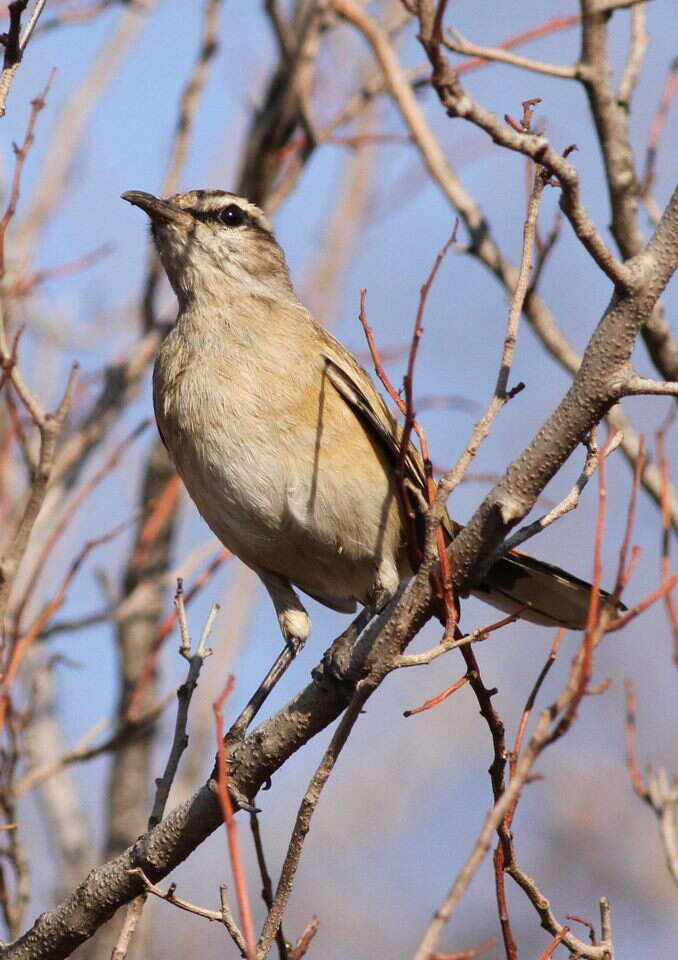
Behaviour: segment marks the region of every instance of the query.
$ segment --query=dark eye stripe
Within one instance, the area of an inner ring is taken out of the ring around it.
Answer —
[[[236,204],[230,204],[225,207],[202,210],[194,208],[186,211],[191,214],[194,218],[202,222],[234,227],[245,225],[267,236],[270,236],[270,232],[253,217]],[[234,222],[229,224],[228,219],[224,219],[224,215],[230,208],[234,208],[242,218],[239,222]]]
[[[192,209],[188,211],[194,218],[206,223],[222,223],[220,216],[222,212],[221,208],[215,208],[217,209],[203,210]]]

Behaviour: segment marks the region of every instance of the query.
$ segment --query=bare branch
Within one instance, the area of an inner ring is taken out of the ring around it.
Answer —
[[[230,792],[231,788],[227,772],[226,744],[224,738],[223,707],[234,686],[234,678],[231,674],[219,698],[213,705],[215,720],[217,746],[216,779],[217,795],[226,831],[230,858],[240,915],[243,939],[245,943],[247,960],[256,960],[257,955],[252,915],[240,850],[237,827],[235,822],[234,805]]]
[[[598,468],[599,464],[599,451],[593,439],[587,446],[587,454],[584,466],[577,480],[569,492],[554,508],[532,523],[522,528],[505,540],[495,553],[496,558],[515,548],[534,536],[578,506],[581,495],[585,487]],[[609,456],[622,443],[622,433],[616,433],[605,448],[605,456]]]
[[[98,723],[80,739],[76,745],[56,760],[31,770],[16,785],[16,792],[19,796],[36,787],[68,766],[78,763],[83,763],[116,749],[128,739],[133,738],[143,732],[144,728],[154,723],[177,694],[172,690],[138,718],[127,725],[119,728],[99,745],[91,746],[92,741],[97,737],[102,728],[110,727],[113,721],[108,719]]]
[[[518,271],[505,257],[493,239],[488,222],[447,161],[421,107],[412,91],[410,75],[403,69],[388,39],[352,0],[346,9],[337,9],[363,31],[368,30],[388,88],[432,177],[448,200],[459,213],[471,237],[468,253],[481,261],[512,295],[518,279]],[[579,369],[580,358],[565,339],[543,301],[531,291],[525,305],[526,317],[551,354],[573,374]],[[636,432],[619,407],[614,407],[607,415],[612,428],[624,432],[622,448],[629,461],[634,464],[639,442]],[[662,498],[659,474],[653,464],[647,463],[643,476],[643,484],[657,502]],[[670,336],[657,331],[657,348],[665,351],[670,345]],[[678,498],[672,493],[672,514],[674,526],[678,529]],[[431,3],[423,6],[426,16],[430,16]],[[643,335],[647,340],[648,328],[647,322],[643,328]]]
[[[187,726],[190,703],[197,684],[204,661],[213,652],[205,646],[219,609],[217,604],[213,605],[206,622],[197,648],[193,651],[190,637],[187,631],[183,590],[183,582],[178,580],[174,603],[177,609],[181,631],[181,640],[180,653],[189,663],[186,679],[177,691],[178,705],[173,741],[164,771],[161,777],[156,780],[156,792],[152,812],[149,818],[149,829],[155,826],[163,817],[169,793],[177,771],[181,757],[188,744]]]
[[[522,314],[529,284],[539,208],[545,184],[543,172],[536,170],[528,202],[527,214],[523,229],[523,239],[520,269],[514,289],[507,320],[501,359],[494,394],[486,411],[476,425],[468,444],[456,465],[443,476],[438,485],[435,508],[431,513],[431,522],[438,519],[450,494],[460,482],[480,446],[488,434],[499,412],[515,392],[508,392],[508,383],[516,346],[519,321]]]
[[[26,27],[21,32],[21,17],[27,6],[28,0],[14,0],[8,4],[10,20],[9,30],[4,41],[5,51],[3,65],[0,75],[0,118],[4,116],[6,111],[6,103],[10,88],[21,61],[26,48],[45,5],[46,0],[36,0],[34,7]]]
[[[483,60],[503,63],[538,73],[566,79],[576,79],[578,69],[574,66],[565,66],[537,61],[519,54],[515,54],[501,47],[485,47],[474,44],[465,39],[458,31],[452,30],[446,34],[443,41],[446,48],[455,53],[465,56],[476,57]]]
[[[629,52],[617,95],[619,104],[626,109],[630,108],[631,99],[638,82],[642,65],[648,48],[648,36],[646,24],[646,3],[639,3],[633,7],[631,15],[631,40]]]
[[[152,883],[140,867],[130,869],[130,874],[138,876],[142,881],[147,892],[174,905],[178,908],[194,914],[210,921],[223,922],[223,914],[222,910],[212,910],[195,905],[179,897],[175,893],[175,886],[173,883],[168,890],[164,891]],[[244,942],[237,945],[244,950]]]
[[[674,777],[674,784],[670,786],[666,770],[661,767],[657,770],[649,769],[646,786],[637,764],[636,729],[637,703],[633,680],[627,679],[625,683],[626,695],[626,726],[627,762],[634,791],[654,812],[658,820],[662,843],[669,872],[674,882],[678,885],[678,825],[677,821],[678,805],[678,778]]]
[[[332,771],[340,753],[372,690],[366,685],[361,691],[357,691],[345,712],[340,723],[311,780],[300,805],[272,906],[268,913],[257,948],[259,954],[265,956],[270,948],[279,926],[292,889],[293,882],[301,855],[304,841],[310,826],[310,822],[324,787]]]
[[[448,651],[485,640],[493,632],[519,619],[521,611],[525,610],[525,606],[515,613],[487,626],[478,628],[470,633],[462,636],[446,635],[441,643],[427,651],[417,654],[406,655],[402,654],[395,658],[393,665],[393,669],[405,668],[415,666],[427,665]]]
[[[432,84],[448,116],[464,118],[486,132],[494,142],[510,150],[522,153],[547,169],[557,180],[562,190],[560,205],[563,212],[569,220],[577,237],[596,263],[617,287],[625,290],[633,280],[627,268],[616,260],[598,232],[581,199],[578,174],[575,168],[561,155],[554,150],[543,136],[520,132],[501,122],[494,114],[480,106],[464,89],[458,77],[442,53],[440,37],[432,35],[429,17],[420,12],[421,33],[419,37],[433,67]],[[421,3],[421,11],[431,7],[431,3]]]
[[[78,368],[77,364],[72,367],[62,399],[55,413],[51,414],[45,412],[26,384],[7,347],[4,331],[3,318],[0,316],[0,360],[5,364],[10,363],[9,377],[13,386],[32,418],[40,433],[40,447],[39,460],[28,498],[5,553],[0,559],[0,623],[4,617],[10,590],[21,560],[25,553],[31,532],[43,503],[54,465],[56,443],[71,405]]]
[[[14,145],[15,157],[15,168],[7,206],[0,222],[0,280],[4,278],[6,265],[5,258],[5,238],[8,226],[14,216],[19,199],[23,172],[25,163],[35,138],[35,129],[38,117],[46,102],[46,98],[52,84],[56,72],[53,68],[42,92],[31,101],[31,111],[24,139],[21,146]],[[15,4],[10,4],[10,8],[18,5],[15,0]],[[0,116],[2,116],[2,108],[0,100]]]
[[[661,381],[650,378],[642,377],[638,375],[632,375],[624,386],[624,393],[629,396],[638,395],[657,395],[678,396],[678,381]]]

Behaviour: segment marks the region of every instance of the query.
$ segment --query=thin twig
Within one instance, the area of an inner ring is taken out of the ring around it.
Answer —
[[[448,497],[460,482],[482,443],[489,433],[495,419],[512,394],[507,390],[517,339],[518,326],[529,284],[539,207],[545,184],[543,177],[538,170],[535,174],[523,230],[522,256],[518,278],[514,290],[508,315],[499,369],[494,394],[485,412],[474,428],[471,438],[457,464],[443,476],[439,483],[435,507],[431,510],[434,515],[441,512]]]
[[[87,762],[106,753],[112,752],[135,737],[141,734],[147,726],[152,726],[176,695],[175,691],[171,691],[134,721],[120,727],[102,743],[95,746],[89,746],[102,729],[111,726],[113,719],[97,723],[91,730],[87,732],[73,748],[54,761],[29,771],[15,786],[17,797],[34,788],[70,765]]]
[[[15,159],[14,172],[7,205],[3,216],[0,222],[0,281],[4,278],[6,266],[5,259],[5,238],[8,226],[15,214],[20,195],[22,177],[27,157],[35,140],[35,128],[40,111],[45,107],[46,99],[57,71],[53,68],[43,89],[31,102],[31,110],[25,135],[21,146],[14,145]],[[0,99],[0,116],[2,116],[2,100]],[[3,94],[0,88],[0,98]]]
[[[631,40],[627,59],[619,86],[618,95],[618,104],[628,112],[630,108],[632,96],[638,82],[642,66],[648,46],[646,2],[635,5],[631,13]]]
[[[436,912],[415,954],[415,960],[428,960],[445,925],[453,915],[464,893],[489,849],[493,833],[501,828],[508,814],[512,811],[537,759],[545,749],[563,736],[572,726],[580,704],[588,689],[593,665],[593,652],[604,632],[610,617],[609,610],[603,609],[598,617],[598,589],[591,590],[588,626],[579,651],[572,664],[565,688],[556,702],[541,713],[534,732],[526,748],[517,760],[509,783],[504,787],[502,774],[503,758],[501,753],[504,728],[497,730],[497,718],[491,728],[496,751],[493,778],[494,807],[486,819],[478,839],[443,903]],[[510,833],[503,831],[505,868],[526,894],[540,916],[542,926],[554,936],[562,935],[562,940],[571,951],[591,960],[609,960],[611,949],[609,928],[598,946],[590,946],[564,930],[534,880],[518,866]],[[600,493],[594,568],[594,587],[599,586],[601,575],[600,557],[606,510],[605,450],[599,454]]]
[[[666,454],[665,443],[667,432],[675,421],[676,409],[674,405],[663,427],[656,434],[658,460],[661,479],[661,489],[662,525],[663,529],[661,551],[661,570],[662,582],[666,583],[670,576],[670,569],[671,559],[670,555],[671,539],[669,461]],[[673,639],[674,661],[678,665],[678,611],[671,591],[667,591],[664,596],[664,604]]]
[[[394,659],[392,669],[396,669],[417,666],[427,665],[445,653],[454,649],[483,641],[492,633],[501,628],[516,621],[528,606],[524,604],[513,613],[491,624],[476,629],[469,634],[457,636],[447,636],[436,646],[418,654],[402,654]]]
[[[515,549],[527,540],[541,532],[547,527],[558,520],[578,506],[581,495],[588,482],[595,473],[599,465],[598,449],[594,440],[590,439],[587,448],[587,453],[584,466],[577,480],[569,492],[555,507],[535,521],[520,528],[500,545],[492,556],[491,562],[510,551]],[[606,457],[618,448],[622,441],[622,435],[620,431],[613,435],[612,442],[606,445]]]
[[[39,578],[54,547],[83,502],[97,486],[117,465],[130,446],[144,431],[150,422],[147,418],[130,432],[115,448],[102,465],[88,481],[82,485],[65,510],[41,547],[21,596],[13,608],[13,613],[15,624],[15,634],[20,633],[22,615]]]
[[[258,865],[262,882],[262,898],[268,910],[272,907],[274,898],[271,878],[267,865],[257,812],[250,812],[250,824],[255,850]],[[276,942],[280,960],[290,960],[281,921],[276,934]]]
[[[240,915],[240,923],[245,944],[247,960],[256,960],[257,952],[253,921],[240,850],[232,800],[228,788],[226,748],[224,741],[224,728],[223,707],[234,686],[234,677],[230,676],[225,687],[217,701],[213,705],[215,720],[217,747],[217,793],[225,825],[236,894]]]
[[[468,950],[456,952],[451,954],[435,953],[431,955],[430,960],[474,960],[492,946],[497,943],[497,937],[492,937],[475,947]]]
[[[443,43],[452,52],[482,61],[498,62],[546,75],[567,79],[574,79],[577,75],[577,66],[567,66],[537,61],[527,57],[509,52],[508,42],[498,47],[484,47],[470,42],[460,35],[458,31],[454,30],[449,32],[444,36]],[[569,18],[559,18],[559,27],[576,25],[581,18],[576,16]],[[457,73],[463,73],[468,64],[464,64],[461,68],[457,68]]]
[[[678,55],[672,60],[659,103],[651,124],[648,144],[646,150],[644,171],[641,178],[641,193],[646,202],[651,195],[656,173],[656,164],[660,145],[670,107],[678,89]],[[656,216],[657,223],[660,216]]]
[[[469,682],[469,677],[464,675],[452,685],[433,698],[429,699],[419,706],[415,708],[409,709],[403,712],[403,716],[406,718],[429,710],[443,702]]]
[[[183,684],[177,689],[178,706],[173,740],[164,772],[156,781],[156,792],[153,807],[148,823],[148,830],[152,829],[163,817],[170,790],[178,769],[181,757],[188,744],[187,723],[191,699],[196,688],[204,660],[214,652],[206,645],[219,609],[219,604],[214,604],[208,616],[197,648],[193,651],[190,636],[187,629],[184,603],[183,582],[179,578],[174,600],[181,628],[181,639],[180,654],[189,662],[188,671]]]
[[[295,946],[289,953],[289,960],[301,960],[306,954],[310,945],[318,930],[320,925],[320,920],[317,916],[313,916],[307,925]]]
[[[299,862],[305,838],[309,830],[311,819],[318,803],[322,791],[332,771],[340,753],[372,690],[367,684],[363,689],[356,692],[332,738],[310,782],[300,805],[273,902],[272,906],[267,915],[257,947],[258,954],[265,957],[274,939],[288,901]]]
[[[164,891],[152,883],[141,868],[136,867],[129,870],[129,874],[137,876],[141,879],[147,892],[174,905],[178,908],[201,917],[210,921],[223,922],[222,910],[212,910],[198,906],[177,896],[175,892],[176,885],[172,884],[168,890]]]
[[[630,678],[625,681],[626,703],[626,760],[633,788],[637,796],[652,809],[659,823],[660,835],[668,869],[673,881],[678,885],[678,824],[676,820],[678,809],[678,777],[674,777],[673,787],[669,786],[668,777],[664,769],[654,771],[651,767],[648,771],[648,784],[644,781],[638,765],[637,755],[636,732],[637,703],[634,684]]]

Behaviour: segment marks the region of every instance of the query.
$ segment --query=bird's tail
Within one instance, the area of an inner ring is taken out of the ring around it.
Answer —
[[[591,584],[556,566],[513,550],[492,566],[481,585],[471,591],[480,598],[507,613],[515,613],[521,606],[528,605],[520,614],[521,619],[541,625],[564,627],[575,630],[584,629],[587,620],[592,588]],[[607,600],[612,595],[600,589],[601,600]],[[625,609],[624,604],[618,603],[618,609]]]

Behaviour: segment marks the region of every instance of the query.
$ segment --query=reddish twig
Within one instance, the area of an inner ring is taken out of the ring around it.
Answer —
[[[514,776],[521,750],[529,718],[533,709],[538,693],[548,673],[556,660],[562,640],[565,634],[565,629],[561,628],[557,632],[548,657],[529,695],[522,713],[512,752],[509,759],[510,779]],[[507,817],[506,825],[510,827],[515,811],[515,807]]]
[[[581,22],[581,17],[577,15],[555,18],[528,30],[522,32],[497,45],[501,49],[510,50],[538,38],[576,26]],[[455,72],[460,75],[482,67],[488,66],[491,62],[482,58],[474,58],[455,68]]]
[[[435,502],[437,489],[433,476],[433,471],[427,439],[423,430],[417,421],[414,406],[414,372],[420,342],[423,335],[423,318],[429,294],[441,265],[451,246],[456,240],[458,225],[457,219],[451,235],[437,255],[428,277],[421,288],[409,354],[406,373],[403,380],[405,399],[405,421],[400,442],[399,460],[396,475],[399,481],[403,505],[408,519],[411,515],[409,541],[413,554],[417,554],[412,504],[405,484],[406,472],[405,465],[408,454],[412,430],[416,431],[424,464],[426,495],[429,507]],[[434,584],[437,588],[437,592],[443,599],[445,611],[445,636],[451,635],[458,620],[458,614],[453,593],[451,561],[446,549],[447,545],[442,523],[438,523],[435,535],[442,583],[438,582],[438,575],[434,572]],[[442,18],[445,2],[440,2],[436,16]]]
[[[587,696],[598,696],[603,694],[610,688],[612,680],[609,676],[594,687],[587,687],[585,694]]]
[[[628,510],[624,537],[620,551],[619,563],[616,582],[613,595],[618,601],[623,590],[628,583],[635,567],[632,553],[631,563],[627,568],[627,559],[636,515],[637,499],[638,492],[647,456],[644,437],[641,436],[639,448],[634,468],[634,476]]]
[[[106,475],[113,470],[129,447],[141,434],[149,424],[150,420],[144,420],[116,447],[100,468],[87,482],[82,485],[42,546],[22,595],[14,611],[15,635],[21,632],[21,621],[26,606],[50,555],[53,549],[80,506]]]
[[[627,613],[609,623],[605,630],[608,632],[613,632],[625,626],[632,620],[651,606],[658,600],[664,596],[678,585],[678,574],[675,574],[662,584],[654,591],[650,595],[630,609]]]
[[[666,583],[670,577],[670,559],[671,523],[669,469],[665,446],[666,433],[670,427],[675,416],[675,406],[673,406],[667,424],[656,434],[657,450],[661,484],[662,534],[661,567],[662,583]],[[664,596],[664,601],[669,625],[672,632],[675,662],[678,663],[678,614],[671,591],[667,590]]]
[[[105,243],[91,251],[71,261],[53,267],[45,268],[23,278],[17,278],[7,291],[10,296],[23,297],[30,293],[38,286],[50,280],[62,278],[76,274],[93,266],[110,253],[113,248],[111,244]]]
[[[671,104],[678,90],[678,56],[671,63],[659,103],[651,125],[645,159],[645,167],[641,182],[641,193],[643,197],[649,194],[655,180],[656,163],[660,142],[664,131],[667,118]]]
[[[418,707],[404,711],[403,716],[406,718],[426,711],[438,705],[451,696],[469,682],[469,677],[465,675],[445,690],[433,698],[426,701]]]
[[[631,679],[625,679],[626,708],[626,761],[634,791],[646,803],[649,799],[649,791],[645,784],[637,762],[636,724],[637,708],[637,702],[634,684]]]
[[[51,618],[64,602],[68,590],[79,569],[92,550],[112,540],[127,528],[136,519],[133,517],[104,534],[87,542],[71,564],[54,597],[44,607],[28,631],[14,642],[0,688],[0,730],[4,728],[10,700],[11,689],[25,655]]]
[[[416,315],[408,359],[407,368],[403,381],[405,400],[405,422],[400,447],[400,468],[404,475],[404,466],[412,431],[416,424],[413,389],[414,371],[419,347],[423,332],[423,318],[429,294],[443,260],[452,245],[456,240],[458,220],[451,235],[437,255],[435,261],[427,279],[421,288],[419,303]]]
[[[376,374],[406,421],[401,438],[398,466],[396,470],[399,494],[408,530],[408,542],[413,566],[417,567],[421,559],[421,552],[418,542],[415,518],[417,507],[411,503],[411,498],[407,489],[405,464],[408,454],[412,429],[417,433],[424,467],[426,499],[430,507],[434,502],[437,490],[433,475],[433,467],[425,433],[416,419],[413,400],[413,376],[419,342],[423,333],[423,315],[429,293],[439,268],[451,245],[456,239],[458,220],[451,236],[439,253],[428,277],[421,289],[419,305],[415,321],[415,326],[408,356],[407,372],[404,379],[405,400],[395,388],[384,368],[383,361],[372,330],[367,321],[365,305],[366,289],[361,290],[359,319],[364,330]],[[452,570],[443,528],[439,523],[436,533],[436,542],[440,564],[441,583],[436,582],[437,592],[443,599],[445,607],[445,629],[447,638],[458,619],[452,588]],[[436,572],[434,582],[438,580]]]
[[[608,449],[614,438],[610,436],[598,456],[599,498],[594,547],[594,558],[592,583],[587,621],[581,649],[582,660],[577,687],[563,716],[551,734],[550,742],[554,742],[565,734],[574,721],[581,702],[589,686],[593,667],[593,651],[605,628],[599,623],[600,609],[600,591],[602,579],[602,548],[606,522],[607,506],[606,460]]]
[[[359,320],[363,328],[376,373],[387,392],[402,414],[406,414],[406,408],[402,398],[394,386],[383,366],[382,355],[376,344],[373,331],[367,321],[366,308],[365,309],[367,289],[363,288],[360,292],[360,303]],[[399,347],[398,351],[405,351],[406,347]]]
[[[506,895],[505,872],[506,855],[502,838],[500,838],[493,854],[493,865],[498,916],[507,960],[517,960],[518,956],[517,946],[512,930]]]
[[[310,945],[318,930],[320,923],[318,916],[313,916],[306,927],[294,948],[288,954],[288,960],[301,960],[306,954]]]
[[[47,96],[56,73],[56,69],[52,69],[43,91],[31,101],[31,111],[23,142],[20,147],[14,143],[15,161],[14,173],[7,206],[0,222],[0,280],[5,276],[5,237],[7,229],[15,213],[20,194],[22,175],[27,156],[34,142],[37,119],[40,112],[45,106]]]
[[[492,937],[479,945],[466,951],[455,952],[451,954],[436,953],[430,954],[430,960],[473,960],[487,950],[492,946],[497,943],[498,937]]]
[[[172,513],[183,488],[181,479],[177,473],[173,473],[162,492],[157,498],[149,515],[139,535],[137,548],[132,559],[133,566],[138,567],[143,566],[148,549],[156,540],[161,530],[165,527],[168,517]]]
[[[503,116],[505,120],[517,133],[531,133],[531,124],[534,112],[534,107],[542,102],[542,98],[537,97],[522,101],[523,112],[520,122],[515,121],[508,113]],[[528,187],[531,189],[531,182]]]
[[[567,914],[565,918],[579,923],[588,928],[591,944],[595,946],[597,942],[596,934],[594,925],[591,923],[574,914]]]
[[[247,960],[256,960],[256,942],[253,922],[240,850],[232,800],[228,788],[226,748],[224,742],[224,727],[223,708],[226,700],[230,695],[235,685],[234,676],[230,675],[223,691],[213,706],[215,718],[215,729],[217,745],[217,793],[225,824],[234,883],[240,914],[240,922],[247,949]]]
[[[549,960],[558,946],[570,931],[569,927],[565,926],[553,939],[547,948],[540,956],[539,960]]]
[[[493,861],[495,880],[495,888],[499,917],[507,960],[517,960],[518,951],[511,927],[505,888],[505,866],[510,853],[507,843],[518,802],[517,797],[509,809],[499,830],[499,839],[493,855]],[[528,697],[522,713],[513,748],[509,756],[509,783],[515,775],[529,718],[539,691],[556,658],[565,630],[561,629],[557,633],[548,657],[538,676]]]
[[[132,722],[135,718],[142,704],[146,689],[155,672],[159,655],[164,643],[171,634],[177,621],[177,610],[173,609],[158,628],[153,644],[136,688],[131,697],[125,721]],[[232,554],[224,547],[217,554],[186,593],[183,601],[187,607],[197,594],[221,566]]]

